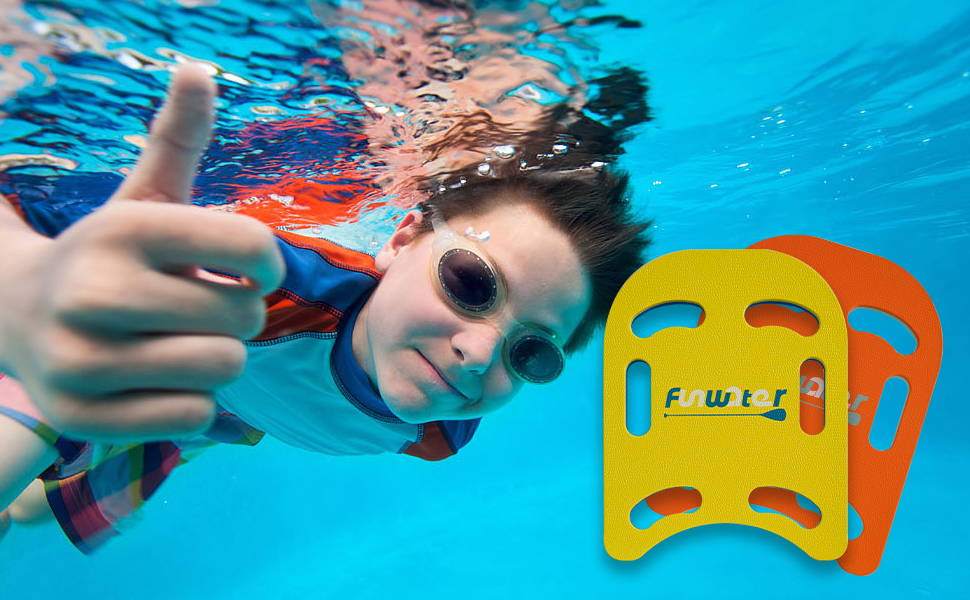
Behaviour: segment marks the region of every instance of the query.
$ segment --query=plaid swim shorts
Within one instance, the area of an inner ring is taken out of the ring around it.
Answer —
[[[48,502],[61,528],[73,544],[83,553],[90,554],[112,537],[124,530],[136,512],[155,492],[172,471],[211,446],[220,443],[255,445],[263,437],[263,433],[251,427],[232,414],[217,408],[217,416],[211,428],[201,435],[183,439],[124,445],[91,443],[63,436],[48,424],[17,381],[8,375],[0,372],[0,414],[13,419],[31,430],[56,449],[59,457],[38,477],[43,481]]]

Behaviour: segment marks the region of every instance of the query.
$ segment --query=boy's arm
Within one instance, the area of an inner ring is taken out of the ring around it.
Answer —
[[[0,511],[6,509],[28,484],[56,460],[57,456],[56,450],[39,436],[7,416],[0,414],[0,467]]]

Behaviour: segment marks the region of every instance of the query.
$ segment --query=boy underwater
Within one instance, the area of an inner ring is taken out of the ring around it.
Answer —
[[[256,444],[265,432],[293,446],[330,454],[404,453],[433,461],[451,456],[471,439],[481,417],[509,402],[525,382],[547,383],[562,373],[566,356],[582,348],[605,319],[615,293],[642,261],[648,223],[633,221],[624,178],[593,167],[479,178],[458,187],[442,186],[403,218],[375,258],[323,240],[272,230],[252,218],[187,206],[198,161],[209,139],[215,86],[202,68],[185,64],[177,72],[137,166],[104,206],[49,238],[36,232],[4,201],[0,207],[0,359],[0,503],[0,536],[11,517],[24,523],[38,518],[35,477],[42,479],[47,502],[73,544],[89,553],[116,533],[116,525],[136,510],[176,466],[216,442]]]

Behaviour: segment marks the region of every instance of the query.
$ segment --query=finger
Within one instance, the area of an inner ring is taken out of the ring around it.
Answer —
[[[157,267],[189,265],[195,265],[238,276],[242,285],[257,290],[261,296],[272,292],[281,285],[285,272],[285,264],[280,251],[268,229],[263,226],[267,233],[256,235],[239,231],[232,237],[219,236],[217,231],[198,232],[186,244],[168,244],[164,239],[156,240],[146,239],[144,247],[148,259],[154,261]]]
[[[52,374],[49,382],[63,392],[82,394],[88,396],[102,396],[143,389],[210,392],[233,381],[242,374],[246,359],[246,348],[237,338],[218,335],[157,335],[153,336],[132,336],[117,340],[102,340],[85,355],[74,360],[70,368]]]
[[[234,274],[253,283],[262,296],[278,288],[285,274],[285,265],[275,237],[266,225],[250,217],[207,210],[197,207],[176,206],[159,203],[144,203],[128,220],[128,226],[138,230],[137,242],[153,267],[174,272],[182,272],[175,267],[196,265]],[[164,223],[165,227],[158,227],[157,223]]]
[[[53,399],[59,410],[49,412],[54,427],[68,436],[89,441],[116,444],[163,440],[189,436],[205,432],[211,425],[215,416],[215,403],[212,395],[193,391],[155,390],[146,389],[126,392],[106,397],[95,397],[75,395],[61,395]]]
[[[188,63],[179,66],[172,78],[164,105],[154,118],[146,145],[134,169],[111,198],[185,203],[189,200],[199,161],[210,139],[213,120],[213,101],[216,91],[215,85],[203,65]]]
[[[179,276],[146,269],[128,277],[115,291],[108,291],[96,302],[77,302],[78,310],[61,313],[66,323],[102,336],[113,335],[122,339],[137,334],[175,333],[230,336],[240,340],[255,337],[264,327],[266,305],[261,292],[227,278],[219,278],[221,282]]]

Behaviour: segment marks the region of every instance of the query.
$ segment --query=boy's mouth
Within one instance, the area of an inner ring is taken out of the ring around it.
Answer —
[[[454,386],[448,380],[433,363],[424,356],[420,351],[416,351],[424,364],[428,367],[428,371],[432,378],[440,387],[446,391],[453,393],[470,402],[470,398],[463,393]]]

